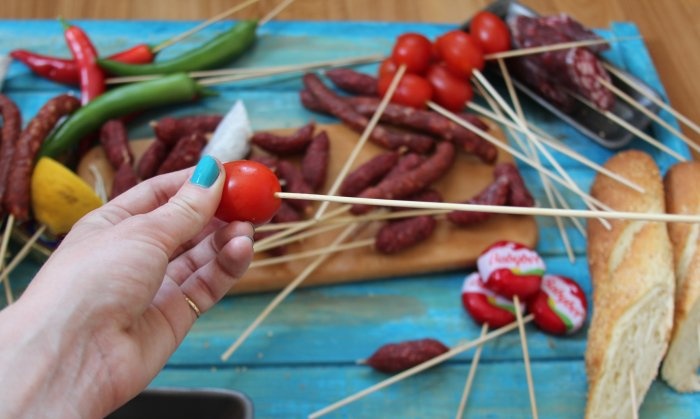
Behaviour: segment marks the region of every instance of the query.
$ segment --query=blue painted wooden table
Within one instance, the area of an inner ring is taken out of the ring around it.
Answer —
[[[362,283],[312,288],[294,292],[226,363],[219,361],[222,353],[274,297],[274,293],[229,297],[201,318],[151,386],[212,387],[241,390],[253,400],[258,418],[299,418],[387,378],[356,362],[387,342],[434,336],[450,346],[479,336],[479,329],[462,310],[459,293],[464,276],[470,271],[466,270],[411,276]],[[261,28],[256,46],[234,64],[243,68],[308,62],[388,52],[397,34],[413,30],[433,37],[452,27],[436,24],[336,22],[272,22]],[[466,352],[444,364],[392,386],[333,413],[331,417],[453,418],[474,352]],[[130,136],[137,139],[151,135],[147,122],[160,116],[225,111],[236,98],[244,100],[255,129],[298,127],[312,117],[321,122],[333,121],[308,112],[299,105],[296,93],[302,85],[297,74],[281,77],[247,81],[218,87],[220,95],[187,105],[148,112],[130,124]],[[584,413],[586,382],[583,360],[587,330],[566,338],[551,337],[528,325],[527,330],[539,411],[542,418],[580,418]],[[492,418],[529,417],[530,409],[518,334],[512,333],[486,344],[467,411],[467,417]],[[77,23],[86,29],[104,55],[143,41],[154,44],[193,26],[192,22],[156,22],[86,21]],[[0,21],[0,54],[17,47],[68,57],[59,23],[51,21]],[[540,233],[539,251],[543,254],[550,272],[571,276],[582,284],[590,298],[590,283],[585,255],[585,240],[573,227],[568,230],[578,259],[569,263],[552,219],[538,218]],[[67,88],[35,78],[22,65],[12,64],[3,91],[20,104],[26,121],[47,99]],[[700,396],[677,394],[659,380],[652,387],[641,410],[641,418],[700,417]],[[613,153],[593,143],[534,104],[526,101],[527,117],[576,150],[602,163]],[[643,42],[638,38],[615,44],[606,58],[655,87],[663,96],[663,90]],[[164,52],[164,58],[196,45],[231,24],[219,23]],[[556,156],[585,190],[593,179],[593,172],[563,156]],[[34,262],[25,262],[13,276],[13,287],[20,292],[39,266]],[[632,23],[615,23],[599,32],[605,36],[634,37],[640,35]],[[684,155],[690,155],[684,145],[654,125],[650,133]],[[630,146],[650,151],[664,171],[675,161],[635,140]],[[542,202],[543,193],[534,171],[521,167],[529,185]],[[360,70],[375,71],[369,64]]]

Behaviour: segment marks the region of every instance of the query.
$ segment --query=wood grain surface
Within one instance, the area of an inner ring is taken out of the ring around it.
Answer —
[[[697,50],[700,40],[700,0],[616,0],[598,1],[576,0],[521,0],[527,5],[542,13],[568,12],[590,27],[605,27],[612,21],[631,21],[639,27],[673,106],[694,121],[700,121],[700,84],[694,79],[700,66],[700,54]],[[220,0],[118,0],[3,0],[0,5],[0,19],[48,19],[60,16],[69,19],[138,19],[161,20],[200,20],[208,18],[240,2]],[[297,0],[277,17],[284,20],[351,20],[459,23],[490,2],[486,0]],[[261,0],[257,4],[239,13],[237,17],[261,17],[280,1]],[[696,141],[700,141],[700,135],[686,129],[686,133]]]

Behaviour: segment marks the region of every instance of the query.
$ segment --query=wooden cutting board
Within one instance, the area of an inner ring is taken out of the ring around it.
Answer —
[[[529,246],[536,246],[538,230],[534,218],[527,216],[494,215],[487,222],[468,228],[458,228],[440,217],[434,234],[426,241],[414,247],[394,255],[379,254],[370,246],[343,251],[330,256],[304,280],[301,286],[307,286],[396,277],[471,267],[480,253],[488,246],[497,240],[514,240]],[[493,166],[482,163],[473,156],[460,152],[451,171],[434,186],[442,193],[446,202],[460,202],[470,198],[492,182]],[[279,290],[296,278],[317,257],[312,257],[285,263],[251,268],[229,293],[235,294]],[[336,176],[342,168],[359,138],[359,134],[342,125],[317,125],[316,131],[325,130],[331,141],[331,158],[327,183],[324,190],[329,190]],[[113,176],[113,171],[105,158],[102,150],[98,147],[88,153],[78,166],[78,174],[93,185],[95,180],[89,166],[97,168],[104,178],[108,194]],[[346,226],[341,226],[334,230],[287,245],[287,254],[328,247]],[[358,232],[345,242],[372,238],[382,223],[376,221],[357,227]],[[384,150],[368,142],[356,159],[354,166],[358,165]],[[151,140],[138,140],[131,143],[136,156],[140,156]],[[495,125],[491,125],[491,133],[503,140],[502,133]],[[501,152],[497,161],[512,161],[511,155]],[[254,260],[261,260],[270,257],[266,252],[259,252]],[[279,134],[292,133],[296,128],[274,130]],[[333,204],[328,207],[329,212],[339,205]]]

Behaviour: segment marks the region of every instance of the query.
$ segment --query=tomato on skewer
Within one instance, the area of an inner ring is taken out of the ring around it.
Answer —
[[[506,23],[499,16],[487,11],[480,11],[472,18],[470,26],[470,33],[480,46],[485,54],[497,53],[509,50],[511,45],[510,40],[510,32]]]
[[[224,163],[225,177],[225,184],[220,203],[215,216],[226,222],[237,221],[247,221],[257,225],[266,223],[274,216],[281,204],[281,199],[276,195],[281,189],[278,177],[266,166],[257,162],[246,160],[238,160]]]

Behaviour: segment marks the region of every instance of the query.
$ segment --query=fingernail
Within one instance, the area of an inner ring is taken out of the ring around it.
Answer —
[[[190,180],[191,183],[207,188],[211,186],[215,182],[219,175],[220,171],[219,167],[215,159],[209,155],[205,155],[200,159]]]

